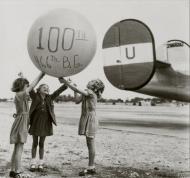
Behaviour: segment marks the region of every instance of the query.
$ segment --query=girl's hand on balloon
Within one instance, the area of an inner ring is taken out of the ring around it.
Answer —
[[[73,82],[72,81],[72,85],[75,87],[77,87],[77,84]]]
[[[67,81],[67,83],[72,84],[72,80],[69,78],[65,81]]]
[[[59,78],[60,83],[63,83],[67,85],[73,85],[72,82],[72,80],[70,78],[66,79],[62,77]]]
[[[70,80],[72,79],[67,79],[67,80],[62,77],[60,78],[59,79],[60,83],[64,83],[66,85],[74,91],[78,92],[77,91],[76,84],[75,84]]]
[[[75,87],[77,87],[77,86],[69,77],[67,80],[67,83]]]
[[[66,80],[62,77],[60,77],[59,80],[60,83],[63,83],[67,84],[67,80]]]

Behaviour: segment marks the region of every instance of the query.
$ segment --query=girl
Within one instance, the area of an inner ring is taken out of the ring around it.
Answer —
[[[83,170],[79,174],[79,176],[84,176],[88,174],[95,174],[96,172],[94,160],[95,158],[95,135],[97,128],[96,111],[96,107],[97,99],[99,99],[104,90],[104,85],[102,81],[98,79],[90,81],[87,85],[87,89],[84,91],[82,91],[76,88],[76,85],[74,85],[67,81],[63,78],[59,79],[61,83],[64,83],[70,87],[75,93],[75,98],[77,98],[77,96],[76,92],[81,94],[81,95],[80,99],[75,103],[80,103],[82,100],[82,110],[79,125],[79,135],[85,135],[86,137],[86,141],[88,149],[89,155],[89,159],[88,168]]]
[[[32,172],[37,170],[38,169],[39,171],[43,171],[43,166],[44,148],[44,144],[46,136],[50,136],[53,135],[53,129],[52,124],[53,122],[56,126],[56,121],[54,111],[53,100],[58,96],[65,90],[67,89],[67,85],[62,85],[59,89],[54,92],[53,94],[49,95],[49,86],[45,84],[41,84],[38,88],[36,93],[33,89],[30,93],[30,97],[32,98],[32,103],[30,109],[30,126],[29,133],[33,136],[32,153],[32,158],[31,162],[30,169]],[[39,144],[39,158],[40,158],[38,167],[36,166],[36,162],[35,158],[36,158],[37,147]]]
[[[40,75],[33,81],[31,85],[30,86],[28,80],[22,77],[16,79],[13,83],[12,87],[12,91],[16,93],[14,101],[15,102],[16,110],[15,119],[11,129],[10,138],[10,142],[11,144],[15,144],[14,149],[11,160],[11,170],[9,176],[15,178],[19,178],[23,177],[22,173],[20,172],[21,164],[21,158],[23,150],[24,143],[26,143],[28,133],[29,115],[28,101],[29,97],[29,93],[37,84],[42,78],[44,75],[44,73],[40,73]]]

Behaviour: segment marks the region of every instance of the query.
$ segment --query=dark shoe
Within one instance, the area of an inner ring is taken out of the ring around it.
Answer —
[[[96,169],[94,168],[92,169],[84,169],[83,171],[79,172],[79,176],[92,175],[96,174]]]
[[[21,172],[19,173],[15,173],[14,178],[29,178],[30,176],[29,175],[25,175]]]
[[[14,178],[22,178],[22,176],[23,178],[22,173],[15,173]]]
[[[9,173],[9,177],[14,177],[15,176],[15,172],[14,171],[10,171]]]
[[[96,169],[94,168],[92,169],[88,169],[87,171],[89,172],[87,173],[91,175],[96,174]]]

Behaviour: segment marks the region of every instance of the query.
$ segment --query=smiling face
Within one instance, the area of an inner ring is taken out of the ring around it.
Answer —
[[[40,92],[38,93],[45,94],[49,94],[49,86],[45,84],[41,84],[43,85],[40,85],[38,91]]]

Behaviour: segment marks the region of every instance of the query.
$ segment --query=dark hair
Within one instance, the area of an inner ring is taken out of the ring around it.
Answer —
[[[18,92],[23,90],[25,85],[30,83],[29,82],[26,78],[18,78],[13,82],[12,86],[11,91],[16,92]]]

